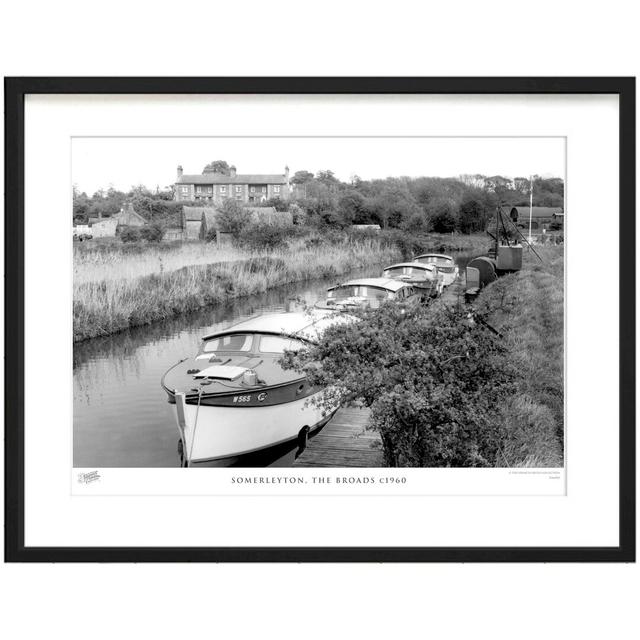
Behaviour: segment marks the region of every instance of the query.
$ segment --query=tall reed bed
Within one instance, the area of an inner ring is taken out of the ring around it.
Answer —
[[[131,253],[118,249],[84,253],[76,252],[74,287],[74,341],[110,334],[131,327],[147,324],[233,298],[264,292],[269,288],[289,283],[340,275],[359,268],[373,267],[400,258],[399,250],[372,237],[335,244],[316,243],[309,247],[303,240],[293,241],[288,247],[266,253],[229,249],[220,251],[207,244],[191,244],[169,250],[150,248],[146,251]]]

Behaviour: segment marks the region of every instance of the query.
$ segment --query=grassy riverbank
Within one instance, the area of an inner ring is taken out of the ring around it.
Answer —
[[[350,234],[333,232],[329,234],[305,236],[289,241],[284,247],[268,251],[251,251],[233,247],[219,249],[212,243],[143,244],[127,245],[117,241],[79,244],[74,247],[74,341],[112,334],[130,327],[144,325],[234,298],[260,293],[280,285],[314,279],[342,275],[357,269],[372,267],[372,275],[377,275],[381,264],[408,258],[419,252],[484,250],[487,237],[442,234],[414,237],[399,233],[366,234]]]
[[[561,467],[563,458],[563,247],[546,247],[539,250],[543,263],[527,252],[521,272],[501,277],[485,289],[474,304],[477,322],[470,322],[469,306],[452,301],[410,308],[387,305],[374,311],[361,311],[359,322],[329,328],[317,348],[287,355],[287,365],[306,372],[313,385],[341,389],[343,402],[355,401],[371,409],[370,426],[381,433],[385,463],[394,467]]]
[[[538,467],[563,466],[564,418],[564,296],[563,246],[536,248],[543,262],[525,250],[525,262],[522,271],[504,277],[487,287],[481,294],[476,305],[480,313],[487,314],[487,320],[503,334],[505,343],[518,374],[518,393],[505,399],[501,414],[508,437],[502,449],[502,459],[498,465]]]
[[[83,256],[76,253],[74,288],[74,341],[111,334],[129,327],[144,325],[226,300],[265,291],[269,288],[289,283],[344,274],[358,268],[375,267],[399,259],[399,250],[374,239],[365,239],[335,245],[321,244],[307,247],[302,240],[296,241],[287,248],[258,254],[232,249],[219,250],[212,244],[182,245],[169,252],[150,247],[148,253],[105,252],[100,255]]]

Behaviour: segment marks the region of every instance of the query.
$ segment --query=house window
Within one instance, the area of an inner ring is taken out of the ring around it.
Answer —
[[[189,192],[189,187],[187,186],[182,186],[181,188],[181,192],[184,194],[188,194]]]
[[[273,188],[274,193],[280,193],[280,186],[276,185]]]
[[[237,185],[235,188],[236,193],[238,194],[242,192],[242,187],[241,185]]]
[[[242,201],[243,197],[242,199],[242,195],[236,195],[236,200],[241,201]]]
[[[262,187],[262,192],[265,193],[266,193],[267,189],[266,187]]]
[[[255,188],[253,185],[250,189],[251,192],[254,193],[255,193]]]
[[[224,186],[220,186],[220,192],[222,193],[226,193],[226,186],[222,185]]]

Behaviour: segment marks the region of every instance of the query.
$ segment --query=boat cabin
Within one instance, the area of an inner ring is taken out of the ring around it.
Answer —
[[[176,391],[181,391],[190,396],[201,393],[212,394],[227,394],[285,384],[304,377],[298,372],[280,367],[280,360],[285,351],[298,351],[316,342],[320,335],[327,327],[337,323],[348,321],[348,316],[337,316],[333,313],[317,311],[311,314],[307,312],[273,313],[246,320],[227,329],[204,337],[196,355],[179,363],[165,374],[162,383],[171,400]]]
[[[441,254],[423,254],[418,256],[414,257],[413,261],[418,263],[435,265],[444,278],[444,285],[447,286],[457,279],[458,271],[455,261],[452,256]]]
[[[389,278],[409,283],[420,290],[423,295],[435,296],[442,292],[443,284],[443,276],[439,272],[436,264],[427,264],[406,262],[392,265],[384,269],[383,276]]]
[[[386,277],[381,278],[368,278],[350,281],[333,287],[328,290],[326,299],[316,304],[317,308],[342,310],[351,307],[362,307],[379,308],[385,301],[406,302],[411,302],[418,299],[419,295],[417,289],[413,284]]]

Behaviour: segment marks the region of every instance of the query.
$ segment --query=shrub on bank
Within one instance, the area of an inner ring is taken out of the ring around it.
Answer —
[[[376,311],[354,312],[359,322],[329,328],[318,345],[305,352],[285,354],[284,365],[305,372],[313,385],[339,390],[337,400],[343,403],[355,402],[371,408],[370,426],[381,433],[386,463],[391,466],[460,467],[482,466],[501,467],[555,467],[563,465],[563,255],[561,247],[541,248],[539,252],[546,262],[533,265],[533,254],[526,254],[524,270],[499,279],[484,289],[471,316],[469,306],[448,307],[440,301],[414,310],[390,304]],[[337,399],[325,400],[326,408]]]
[[[389,304],[378,310],[361,312],[359,322],[332,327],[325,334],[320,344],[306,352],[285,355],[285,365],[305,371],[314,385],[340,388],[343,401],[357,400],[371,408],[371,425],[381,433],[386,461],[389,466],[415,467],[448,466],[493,466],[498,458],[500,445],[505,439],[504,426],[499,418],[499,406],[516,388],[516,371],[498,337],[483,325],[470,323],[465,308],[450,309],[442,305],[421,306],[413,309]]]
[[[157,243],[161,242],[164,234],[164,228],[161,224],[157,223],[151,223],[153,224],[146,225],[140,228],[140,235],[141,239],[150,242]]]
[[[249,225],[241,230],[238,235],[238,240],[240,244],[253,251],[258,251],[265,250],[269,251],[286,247],[288,241],[294,238],[298,231],[293,224],[285,224],[279,225],[262,222],[257,222]]]
[[[130,243],[139,242],[141,238],[140,232],[137,228],[133,227],[127,227],[121,231],[119,235],[120,239],[123,243]]]

